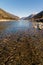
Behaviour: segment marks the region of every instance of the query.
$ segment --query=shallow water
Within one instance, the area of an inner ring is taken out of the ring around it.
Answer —
[[[0,60],[1,58],[0,63],[2,65],[13,65],[11,64],[16,65],[14,64],[19,65],[26,65],[24,64],[29,65],[43,65],[43,23],[39,22],[41,23],[37,22],[31,22],[23,20],[19,21],[14,21],[10,22],[12,21],[6,22],[0,22]]]
[[[0,37],[6,35],[18,32],[22,31],[26,31],[30,30],[30,31],[34,32],[34,28],[37,32],[38,30],[38,26],[39,24],[41,28],[42,26],[41,30],[42,28],[43,30],[43,23],[39,22],[41,23],[37,22],[33,22],[22,20],[18,20],[20,21],[14,21],[4,22],[0,22]]]

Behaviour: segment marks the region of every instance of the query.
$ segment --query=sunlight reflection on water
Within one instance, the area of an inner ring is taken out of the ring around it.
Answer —
[[[2,33],[7,35],[8,34],[14,33],[18,31],[23,31],[32,30],[33,32],[33,29],[43,29],[43,23],[39,22],[41,23],[37,22],[31,22],[24,20],[20,20],[18,21],[6,22],[0,22],[0,36]]]

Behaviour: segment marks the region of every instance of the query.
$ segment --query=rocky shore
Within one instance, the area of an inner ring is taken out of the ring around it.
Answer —
[[[25,32],[17,32],[13,34],[11,34],[4,37],[2,36],[2,37],[0,37],[0,65],[43,65],[43,30],[39,30],[39,31],[37,31],[37,32],[35,31],[32,33],[32,34],[29,34],[30,33],[29,31],[27,32],[26,30]],[[35,34],[34,32],[36,32]],[[34,33],[34,34],[33,33]]]

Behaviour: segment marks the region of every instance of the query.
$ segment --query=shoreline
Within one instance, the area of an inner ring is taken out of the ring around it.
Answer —
[[[17,21],[15,20],[0,20],[0,22],[4,22],[13,21]]]

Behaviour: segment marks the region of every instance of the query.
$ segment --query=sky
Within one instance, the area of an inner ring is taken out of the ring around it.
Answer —
[[[4,9],[4,10],[13,14],[20,17],[25,17],[31,15],[29,14],[34,14],[39,12],[43,10],[43,0],[0,0],[0,8]]]

